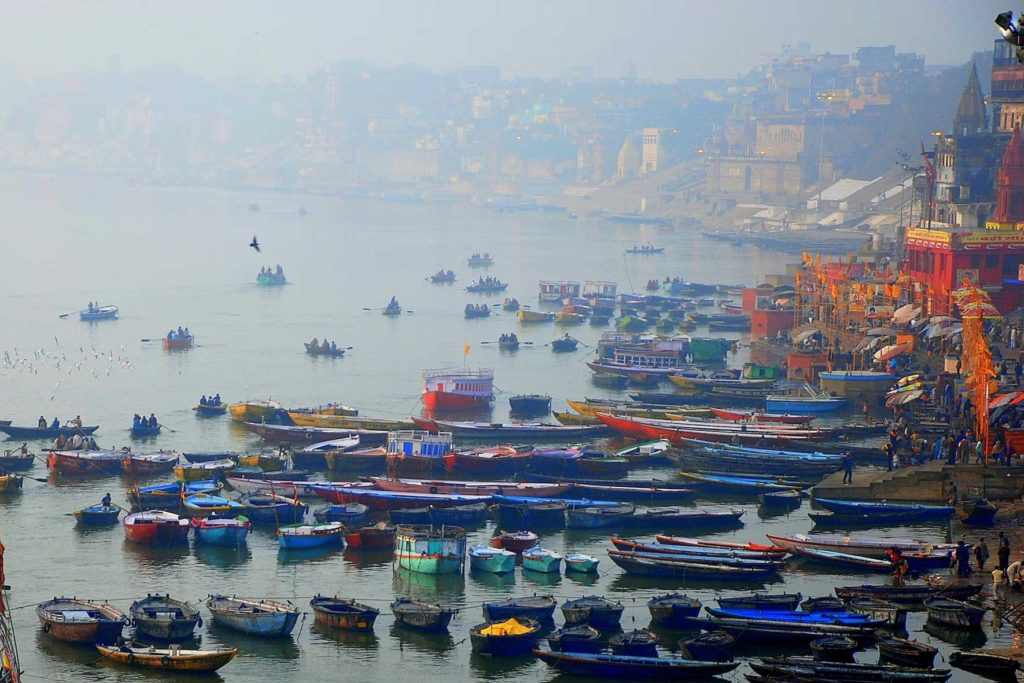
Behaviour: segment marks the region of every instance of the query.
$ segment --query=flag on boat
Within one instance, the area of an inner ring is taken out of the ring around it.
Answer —
[[[464,358],[468,356],[470,352],[471,346],[467,343],[465,343],[463,348]]]

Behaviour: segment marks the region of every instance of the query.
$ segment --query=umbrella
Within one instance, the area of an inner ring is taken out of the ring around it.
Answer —
[[[929,320],[930,323],[935,324],[945,322],[955,321],[956,319],[950,316],[944,315],[939,315],[935,316],[932,316]]]
[[[919,399],[923,396],[924,392],[923,390],[915,390],[913,391],[896,393],[889,396],[886,401],[887,406],[903,405]]]
[[[1017,392],[1019,395],[1007,404],[1005,405],[1008,407],[1019,405],[1020,403],[1024,402],[1024,392]]]
[[[798,344],[808,339],[816,334],[820,334],[822,332],[820,330],[812,328],[804,331],[797,335],[794,339],[794,343]]]
[[[912,304],[907,304],[894,311],[892,319],[894,323],[899,324],[907,323],[921,314],[921,308],[917,307]]]
[[[885,346],[874,353],[873,358],[878,361],[886,361],[903,354],[909,351],[911,345],[905,342],[900,344],[890,345]]]
[[[998,407],[1010,404],[1013,400],[1023,396],[1022,392],[1016,391],[999,395],[989,401],[988,409],[991,410]]]
[[[867,330],[866,335],[871,336],[895,336],[897,333],[897,331],[891,328],[881,327],[875,327]]]

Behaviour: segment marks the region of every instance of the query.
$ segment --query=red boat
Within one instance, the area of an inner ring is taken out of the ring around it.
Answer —
[[[805,425],[810,423],[815,418],[811,415],[766,413],[757,411],[747,412],[716,408],[710,408],[711,412],[719,419],[736,422],[755,422],[776,423],[796,425]]]
[[[194,336],[190,336],[171,339],[171,338],[164,337],[162,341],[163,348],[166,350],[178,350],[189,349],[194,346]]]
[[[127,539],[137,543],[151,545],[168,545],[186,543],[190,527],[190,521],[176,514],[160,510],[156,510],[129,514],[123,521],[124,530]]]
[[[655,537],[658,542],[663,544],[696,547],[703,547],[751,551],[780,555],[785,555],[788,551],[780,546],[760,544],[750,542],[746,543],[740,543],[668,536],[664,535],[656,535]]]
[[[801,433],[775,433],[765,430],[740,431],[736,430],[725,431],[691,428],[688,423],[682,422],[675,426],[645,419],[624,417],[598,412],[595,416],[608,426],[626,436],[645,440],[666,439],[676,445],[682,444],[684,439],[695,439],[720,443],[732,443],[757,444],[763,436],[767,444],[774,447],[785,444],[790,440],[807,440],[807,436]]]
[[[489,407],[494,398],[493,383],[493,370],[486,368],[473,370],[453,368],[427,370],[423,371],[424,387],[421,400],[428,411],[465,411]]]
[[[363,527],[345,536],[345,541],[349,548],[353,549],[366,550],[393,548],[396,531],[396,526],[388,526],[381,522],[374,526]]]
[[[520,531],[516,532],[500,533],[497,536],[493,537],[490,543],[492,547],[503,549],[515,553],[521,553],[525,550],[536,546],[538,542],[538,535],[531,531]]]
[[[176,453],[133,454],[129,453],[122,458],[121,463],[122,468],[125,473],[142,474],[154,474],[171,472],[179,459]]]
[[[489,482],[401,479],[391,479],[380,477],[372,477],[369,479],[379,490],[406,493],[419,493],[488,496],[497,494],[504,495],[539,497],[558,497],[567,493],[572,488],[572,483],[537,483]]]
[[[116,475],[122,471],[122,453],[115,451],[51,451],[46,459],[49,468],[64,475],[87,476],[91,475],[104,476]]]
[[[508,445],[467,451],[457,451],[454,455],[454,465],[451,471],[461,474],[486,475],[513,474],[525,468],[530,456],[530,448],[523,451]]]

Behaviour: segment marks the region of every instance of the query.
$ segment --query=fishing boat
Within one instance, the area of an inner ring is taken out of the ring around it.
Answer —
[[[514,571],[517,557],[516,553],[500,548],[495,548],[480,544],[469,548],[470,567],[471,571],[479,571],[502,574]]]
[[[349,504],[329,505],[314,512],[315,519],[319,522],[340,522],[349,528],[356,528],[364,524],[369,518],[369,509],[364,505],[357,503],[347,503]]]
[[[487,267],[494,264],[494,258],[485,252],[484,254],[475,253],[470,256],[467,262],[470,267]]]
[[[797,546],[792,551],[802,556],[821,563],[835,566],[859,569],[869,571],[888,573],[892,568],[892,563],[887,560],[877,559],[865,556],[815,548]]]
[[[23,486],[23,477],[16,474],[4,474],[0,476],[0,494],[7,493],[16,493],[21,491]]]
[[[946,506],[915,504],[897,504],[884,502],[848,501],[815,497],[815,502],[820,506],[836,514],[857,516],[878,514],[883,515],[898,515],[909,521],[916,519],[934,519],[947,518],[955,514],[955,508],[951,506]]]
[[[928,613],[927,620],[935,624],[949,627],[971,629],[980,628],[982,619],[987,610],[979,606],[949,598],[936,596],[926,599],[923,603]]]
[[[345,537],[346,543],[351,550],[376,550],[393,548],[397,532],[397,526],[388,525],[383,522],[379,522],[372,526],[364,526],[347,533]]]
[[[309,342],[304,342],[305,352],[310,355],[316,356],[335,357],[339,358],[344,356],[347,349],[338,346],[333,347],[329,346],[325,347],[319,344],[313,344]]]
[[[429,526],[404,525],[399,526],[395,536],[394,555],[398,566],[416,572],[431,574],[442,574],[463,573],[466,554],[466,544],[465,531],[460,527],[443,527],[437,528]]]
[[[831,662],[817,661],[811,657],[799,656],[789,657],[764,657],[759,661],[752,661],[748,663],[756,673],[766,677],[770,680],[801,678],[813,680],[871,682],[886,682],[899,683],[905,681],[914,681],[922,683],[943,683],[951,677],[950,669],[908,670],[889,665]]]
[[[802,492],[795,490],[781,491],[767,492],[759,494],[759,499],[762,505],[766,509],[782,510],[785,509],[793,509],[800,506],[803,498]]]
[[[140,634],[155,639],[167,641],[177,641],[191,638],[201,619],[199,610],[184,601],[170,598],[169,595],[156,595],[148,594],[145,598],[133,602],[128,613],[136,630],[136,635]]]
[[[572,352],[576,350],[579,344],[579,340],[567,334],[562,337],[551,341],[549,344],[553,352],[560,353]]]
[[[538,535],[532,531],[524,530],[513,532],[503,532],[499,530],[491,540],[491,547],[507,550],[517,554],[537,544],[538,539]]]
[[[768,413],[759,411],[741,411],[718,408],[710,408],[711,413],[719,419],[736,422],[758,422],[777,423],[797,425],[807,425],[814,419],[814,415]]]
[[[574,552],[565,554],[566,572],[591,573],[597,572],[598,568],[599,560],[590,555]]]
[[[173,469],[175,476],[178,480],[187,482],[194,481],[207,480],[211,478],[217,478],[236,466],[235,460],[226,459],[224,460],[205,462],[186,465],[176,465]]]
[[[984,498],[979,498],[974,500],[961,502],[957,509],[957,514],[962,524],[969,526],[993,526],[998,508],[988,500]]]
[[[622,518],[635,514],[635,506],[631,504],[620,504],[622,505],[591,507],[576,507],[565,510],[565,523],[567,528],[580,529],[588,529],[605,528],[617,526],[622,523]]]
[[[558,529],[565,526],[565,515],[568,505],[562,500],[539,499],[535,500],[522,500],[514,497],[496,496],[494,510],[498,525],[504,528],[521,529]]]
[[[623,603],[611,601],[599,596],[584,596],[577,599],[567,601],[560,607],[566,624],[572,625],[581,624],[588,624],[598,629],[607,628],[613,628],[618,626],[624,609]]]
[[[662,535],[657,535],[656,540],[660,543],[668,545],[685,546],[692,546],[754,552],[784,556],[788,551],[784,548],[774,545],[759,544],[750,542],[743,543],[706,539],[690,538]]]
[[[128,621],[127,616],[110,604],[62,597],[43,602],[36,606],[36,613],[42,626],[43,632],[63,641],[75,643],[112,643],[117,641]]]
[[[846,636],[826,636],[809,642],[813,657],[818,661],[841,662],[854,662],[854,653],[859,646],[857,641]]]
[[[11,472],[31,469],[35,462],[36,456],[30,452],[23,453],[19,450],[5,450],[0,457],[0,470]]]
[[[164,649],[147,646],[143,647],[123,645],[119,646],[102,645],[98,643],[94,645],[101,655],[101,659],[132,666],[168,671],[175,671],[187,673],[207,673],[216,671],[231,661],[239,653],[236,648],[227,649],[203,650],[180,649],[177,645]]]
[[[446,631],[454,614],[454,610],[444,608],[439,605],[408,599],[400,599],[391,603],[391,609],[397,624],[416,629],[431,631]]]
[[[50,451],[47,457],[47,464],[50,469],[63,475],[76,476],[109,476],[119,474],[122,470],[122,459],[125,453],[117,451],[96,450],[98,451]]]
[[[162,346],[164,350],[185,350],[193,348],[195,344],[195,335],[187,335],[177,336],[173,338],[166,337],[162,338]]]
[[[211,516],[226,517],[234,517],[244,512],[244,506],[237,501],[206,493],[197,493],[185,498],[183,505],[185,515],[195,518],[202,518]]]
[[[525,469],[530,457],[531,447],[496,446],[494,447],[465,450],[455,450],[454,455],[454,464],[451,469],[461,475],[480,476],[511,476]]]
[[[84,436],[91,435],[99,429],[98,425],[80,427],[74,426],[63,426],[55,428],[25,427],[8,424],[0,424],[0,431],[15,439],[55,439],[59,436],[72,437],[77,434]]]
[[[879,663],[922,669],[931,669],[938,650],[933,646],[913,640],[890,636],[879,638],[877,644],[879,651]]]
[[[492,497],[488,495],[473,495],[408,493],[384,491],[373,488],[364,488],[353,486],[341,486],[331,483],[311,483],[308,487],[318,495],[332,503],[345,503],[356,502],[364,504],[371,510],[382,511],[432,506],[439,507],[449,507],[482,502],[489,503]]]
[[[733,657],[732,649],[735,643],[735,637],[724,631],[710,631],[679,642],[680,649],[683,656],[693,660],[706,661],[731,661]]]
[[[250,635],[269,637],[287,637],[291,633],[300,614],[300,610],[289,602],[282,602],[249,598],[230,597],[217,594],[209,597],[206,604],[212,615],[214,622],[221,626]]]
[[[653,623],[662,626],[674,628],[683,628],[689,625],[689,619],[698,616],[702,606],[700,600],[678,593],[671,593],[649,599],[647,604]]]
[[[799,490],[802,485],[784,482],[776,478],[744,477],[740,476],[718,475],[681,471],[678,476],[708,491],[719,492],[757,494],[768,492],[778,492]]]
[[[237,500],[242,507],[241,514],[254,524],[293,524],[302,522],[308,509],[307,505],[300,503],[296,499],[274,494],[247,494],[242,496]],[[327,519],[321,521],[344,521],[339,519]],[[362,507],[365,515],[365,506]]]
[[[425,408],[429,411],[463,411],[488,407],[494,398],[493,381],[493,370],[489,368],[470,369],[462,368],[442,368],[440,369],[428,369],[423,372],[424,387],[421,398]]]
[[[226,414],[228,410],[227,404],[219,403],[212,404],[208,403],[204,404],[199,404],[193,407],[193,410],[201,417],[211,417],[220,416]]]
[[[726,564],[724,560],[713,558],[693,558],[651,553],[642,553],[614,550],[608,550],[609,557],[628,574],[653,577],[688,578],[718,581],[762,581],[777,573],[777,565],[765,562],[758,565],[744,564]]]
[[[465,291],[473,293],[498,293],[506,290],[509,284],[502,282],[498,279],[489,277],[485,279],[482,276],[477,282],[465,287]]]
[[[483,440],[503,442],[522,442],[539,443],[562,442],[603,436],[609,433],[606,427],[598,425],[569,426],[560,424],[516,422],[508,423],[491,423],[460,421],[449,421],[412,417],[418,428],[434,434],[441,433],[449,433],[459,440]]]
[[[161,510],[152,510],[127,515],[122,522],[127,540],[137,543],[149,545],[162,546],[187,543],[190,526],[189,520],[176,514]]]
[[[140,425],[134,425],[129,429],[131,438],[143,438],[157,436],[161,431],[161,425]]]
[[[252,524],[249,520],[229,518],[205,518],[199,517],[191,520],[197,542],[215,546],[238,547],[246,543],[246,539],[251,530]]]
[[[470,631],[470,636],[472,652],[497,656],[512,656],[521,654],[532,650],[541,628],[540,622],[524,617],[515,617],[497,622],[487,622],[473,627]]]
[[[79,311],[79,316],[81,321],[90,322],[94,322],[106,320],[113,320],[118,318],[119,310],[117,306],[111,305],[105,305]]]
[[[868,598],[858,598],[846,602],[844,609],[863,614],[875,619],[883,619],[891,628],[903,631],[906,627],[907,610],[905,606],[901,606],[894,603]]]
[[[299,549],[317,547],[335,544],[341,544],[346,530],[344,525],[338,522],[329,522],[313,524],[297,524],[285,525],[278,528],[276,534],[280,547],[284,549]]]
[[[680,556],[686,558],[698,558],[710,560],[714,558],[779,562],[783,557],[767,552],[740,550],[725,548],[697,547],[683,546],[650,542],[644,543],[623,539],[613,536],[610,540],[616,549],[639,553],[650,553]]]
[[[873,599],[903,605],[914,605],[921,604],[929,598],[939,596],[946,597],[957,600],[967,599],[979,593],[982,588],[981,584],[963,582],[941,583],[908,584],[899,586],[885,585],[866,585],[842,587],[835,587],[835,594],[842,600]]]
[[[883,558],[889,549],[896,549],[905,554],[936,551],[952,551],[956,546],[952,544],[934,543],[923,540],[895,537],[836,534],[796,534],[789,536],[766,534],[769,539],[777,546],[792,552],[797,548],[811,548],[834,551],[874,558]]]
[[[1016,673],[1021,667],[1019,661],[1011,657],[983,651],[961,652],[950,653],[949,662],[954,667],[991,679],[1017,681]]]
[[[509,398],[511,413],[518,415],[543,415],[550,412],[551,404],[551,398],[549,395],[531,394],[518,394]]]
[[[552,652],[575,653],[599,653],[603,648],[600,631],[588,625],[579,625],[557,629],[548,635],[547,641]]]
[[[800,593],[790,594],[763,594],[755,593],[750,595],[723,597],[717,599],[719,606],[724,609],[755,610],[795,611],[803,597]]]
[[[620,521],[623,528],[627,529],[653,531],[674,531],[690,529],[722,529],[742,526],[741,516],[745,513],[739,509],[718,511],[698,510],[685,510],[677,508],[665,508],[654,510],[647,510],[622,517]]]
[[[540,622],[553,622],[553,614],[558,602],[551,596],[534,596],[511,598],[495,602],[485,602],[482,607],[484,617],[491,621],[498,621],[513,618],[526,618]]]
[[[270,422],[275,419],[283,407],[280,403],[270,400],[257,400],[255,401],[245,401],[228,405],[228,409],[232,420],[243,422]]]
[[[848,404],[848,399],[841,396],[833,396],[827,392],[818,390],[805,383],[791,389],[787,393],[775,394],[769,394],[766,398],[766,409],[770,412],[780,412],[813,413],[830,412],[840,409]]]
[[[551,667],[567,674],[589,678],[615,678],[628,681],[644,679],[665,680],[704,679],[733,670],[739,666],[740,662],[721,662],[692,660],[678,657],[640,657],[624,655],[593,653],[544,651],[534,649],[534,654]]]
[[[631,631],[615,633],[609,640],[609,646],[614,654],[642,657],[658,657],[657,649],[658,639],[657,634],[647,629],[636,629]]]
[[[132,473],[138,475],[158,474],[171,472],[178,463],[179,457],[177,453],[160,453],[139,454],[129,453],[124,455],[121,461],[122,471],[126,473]]]
[[[117,523],[119,514],[121,510],[117,507],[100,505],[95,505],[77,510],[73,513],[76,519],[79,524],[91,526],[112,525]]]
[[[531,310],[525,307],[518,309],[517,318],[520,323],[540,323],[551,322],[555,320],[555,314],[551,312],[546,312]]]
[[[372,630],[376,618],[381,614],[379,610],[351,599],[342,599],[317,595],[310,600],[310,605],[313,610],[315,621],[330,628],[365,631]]]
[[[521,555],[522,559],[522,565],[524,569],[544,573],[556,573],[560,571],[563,556],[556,552],[538,545],[523,551]]]

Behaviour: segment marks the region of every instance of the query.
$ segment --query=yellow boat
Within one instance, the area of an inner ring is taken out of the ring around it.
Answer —
[[[598,403],[598,404],[581,401],[567,400],[566,403],[574,410],[581,415],[594,416],[597,412],[601,412],[634,417],[643,417],[655,419],[664,419],[670,408],[661,409],[635,408],[622,404]]]
[[[286,464],[286,458],[277,455],[269,454],[253,454],[251,455],[242,455],[237,457],[238,465],[248,467],[259,467],[265,472],[273,472],[283,470]]]
[[[697,385],[693,380],[693,378],[669,374],[667,377],[673,384],[696,393],[697,389]]]
[[[555,320],[555,313],[543,312],[524,309],[520,309],[518,313],[518,320],[523,323],[548,322]]]
[[[222,473],[231,469],[235,466],[235,462],[231,460],[224,460],[186,465],[178,465],[174,467],[174,474],[179,481],[200,481],[218,478]]]
[[[288,415],[297,426],[345,429],[360,429],[384,431],[392,431],[416,429],[415,424],[408,420],[392,420],[352,416],[294,412],[290,411]]]
[[[553,411],[553,415],[558,422],[563,425],[595,425],[602,424],[600,420],[595,416],[591,415],[584,415],[568,412]]]
[[[561,312],[555,315],[555,322],[562,325],[577,324],[581,324],[586,321],[586,317],[582,314],[569,312]]]
[[[120,647],[95,644],[102,656],[101,659],[134,666],[170,671],[212,672],[229,663],[238,653],[238,649],[210,650],[184,650],[173,644],[169,649],[160,649],[152,647]]]
[[[14,474],[6,474],[1,476],[0,477],[0,493],[9,493],[21,491],[23,486],[23,479],[21,476]]]
[[[243,422],[254,422],[269,421],[275,416],[278,411],[283,409],[282,405],[276,401],[266,400],[264,401],[248,401],[229,405],[228,410],[232,420]]]

